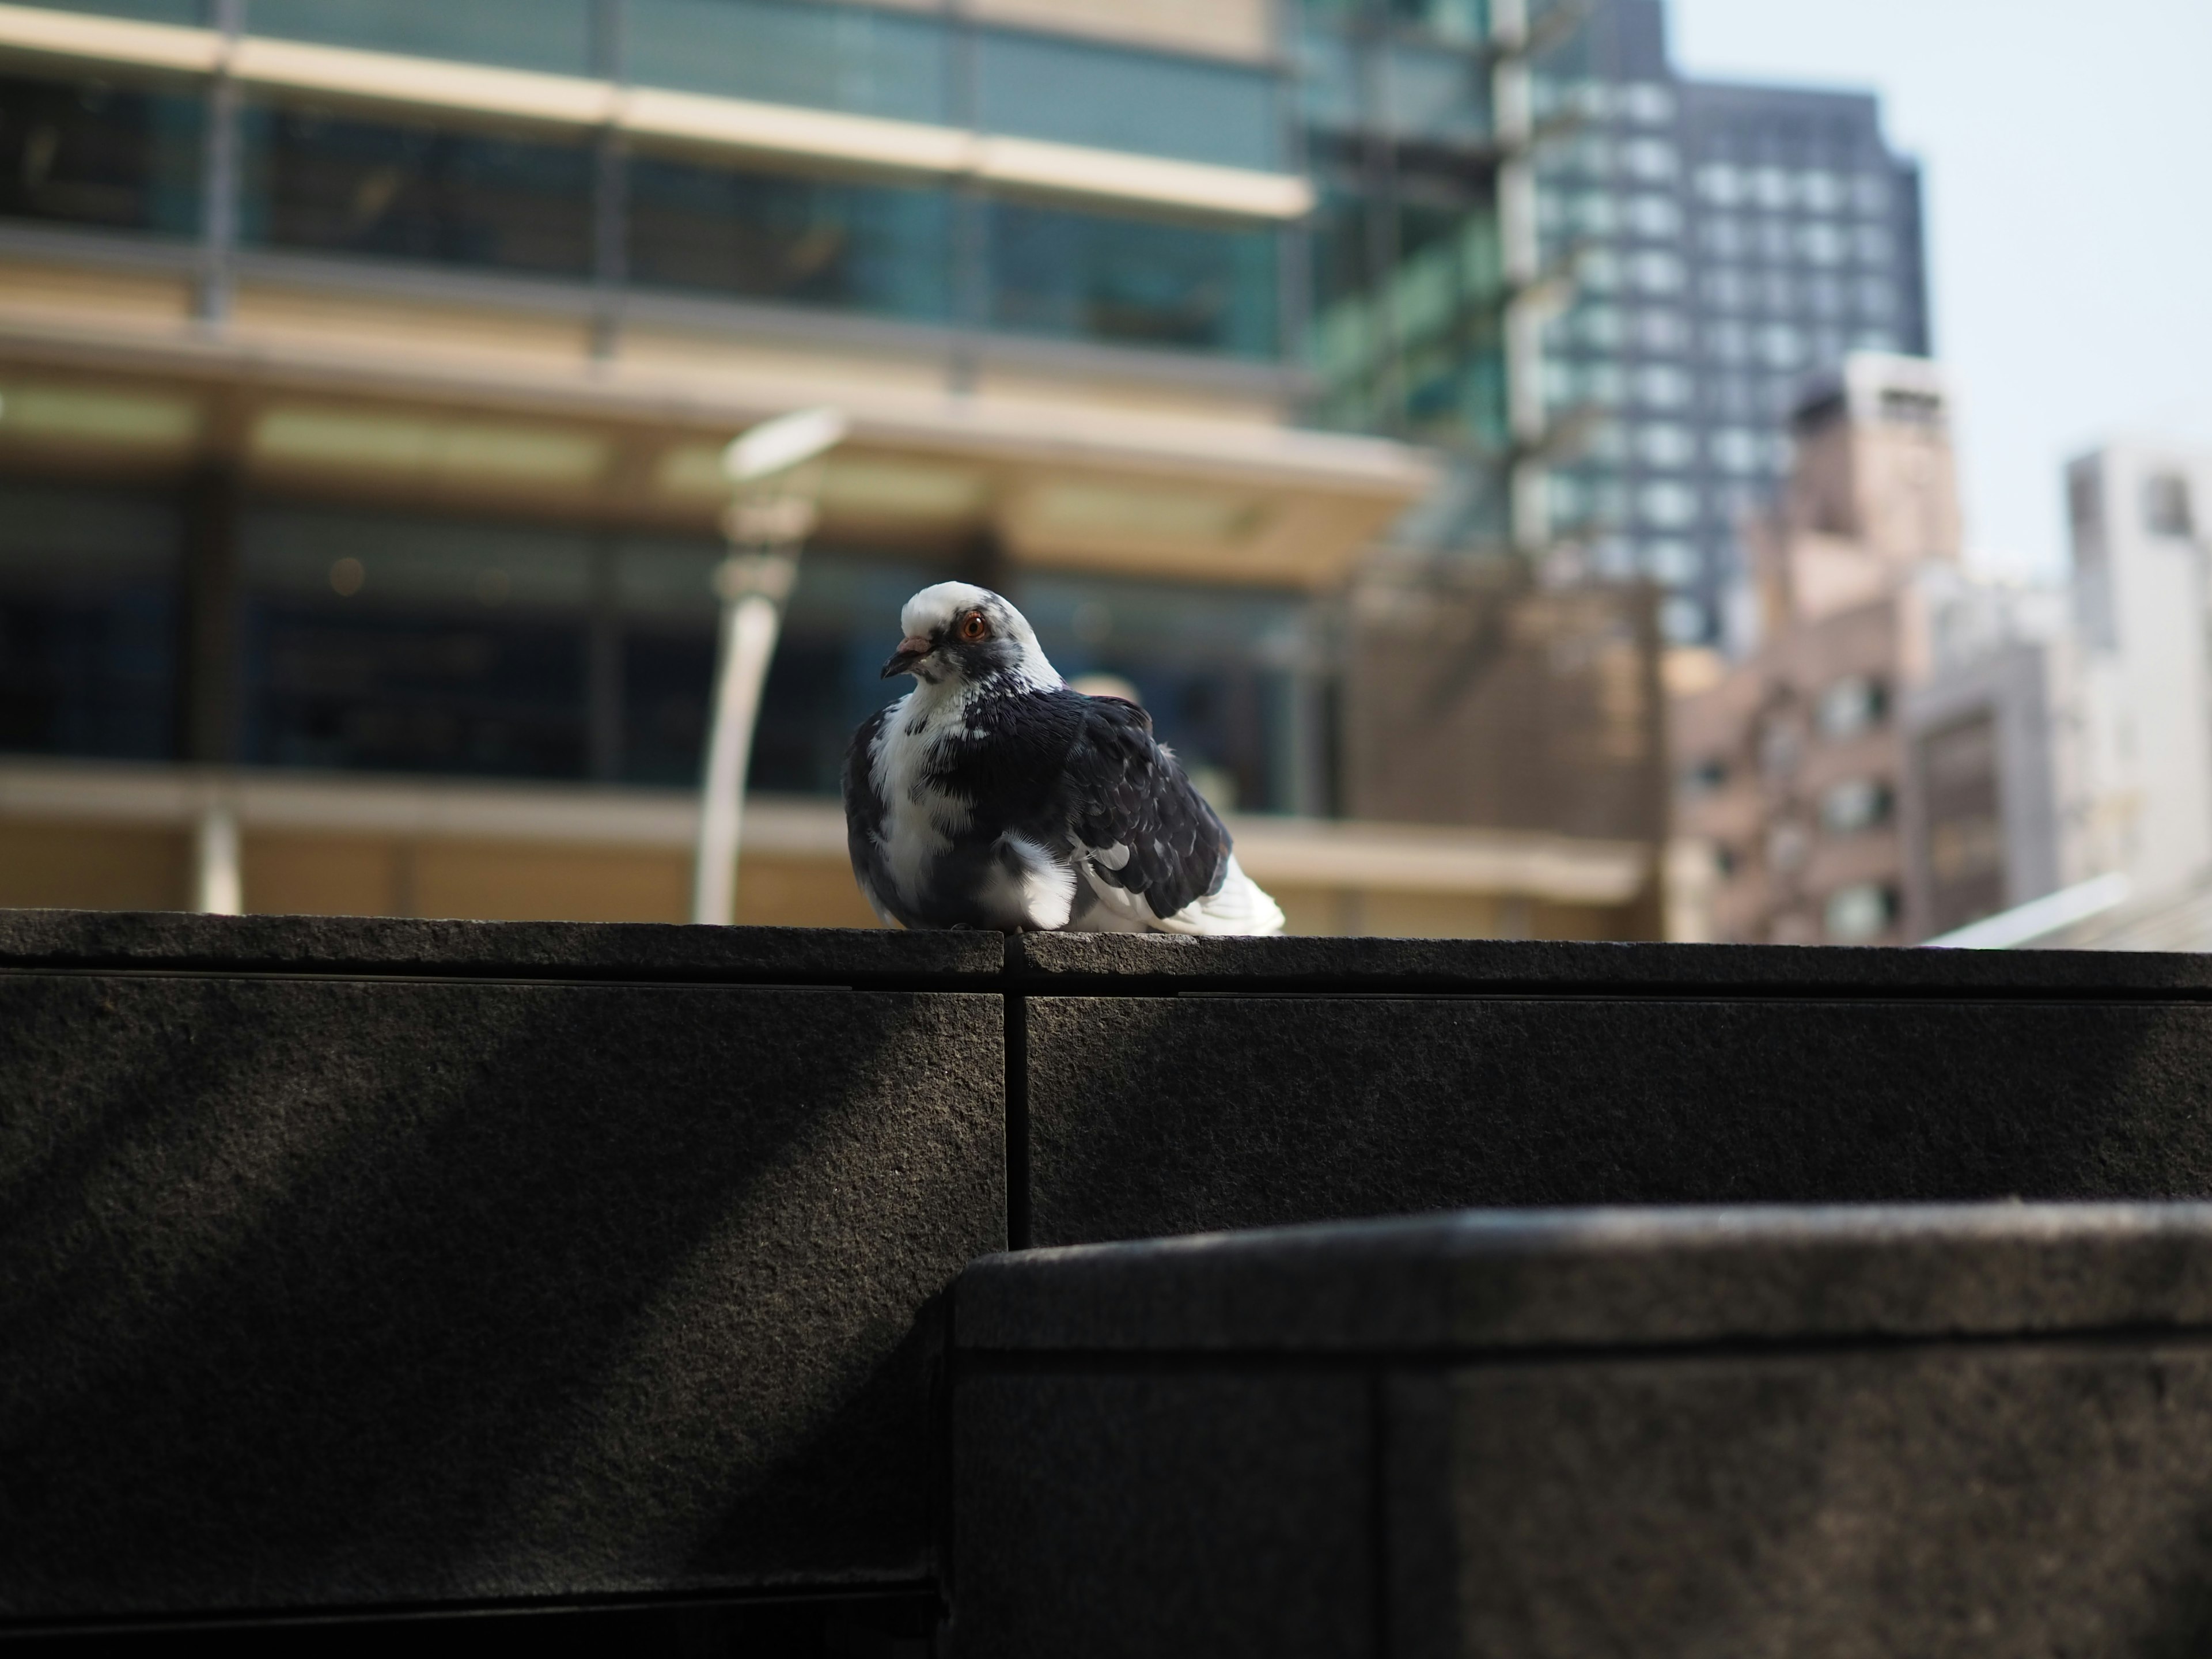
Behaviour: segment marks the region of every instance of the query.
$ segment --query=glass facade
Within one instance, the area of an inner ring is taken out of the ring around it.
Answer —
[[[922,319],[942,319],[950,313],[952,261],[951,197],[945,190],[901,188],[763,173],[643,157],[629,167],[628,273],[637,284],[825,306]]]
[[[0,750],[151,760],[173,756],[178,735],[175,696],[180,520],[173,498],[156,492],[60,487],[0,478]]]
[[[0,76],[0,216],[80,226],[189,235],[198,229],[200,161],[204,149],[202,100],[160,90],[125,88],[94,80],[57,81]]]
[[[250,763],[544,778],[584,777],[587,774],[586,631],[592,549],[586,538],[534,529],[374,515],[334,507],[260,506],[246,512],[241,538],[240,752]]]
[[[1269,230],[1146,220],[1000,201],[988,212],[989,319],[1011,331],[1151,347],[1206,350],[1267,359],[1278,353],[1276,235]]]
[[[624,21],[622,58],[629,78],[641,84],[928,123],[954,120],[951,35],[939,16],[795,0],[630,0]]]
[[[976,125],[985,131],[1103,149],[1264,170],[1281,166],[1282,128],[1277,72],[1268,69],[1123,49],[1061,38],[984,29],[976,40]]]
[[[202,25],[207,21],[207,0],[40,0],[46,9],[107,15],[185,27]]]
[[[247,0],[247,26],[254,33],[404,55],[450,58],[550,73],[585,75],[596,71],[592,0]]]
[[[1301,351],[1321,386],[1315,414],[1322,425],[1406,435],[1442,448],[1454,461],[1445,485],[1400,532],[1425,544],[1464,549],[1498,548],[1509,534],[1503,465],[1510,444],[1502,319],[1505,295],[1489,104],[1493,61],[1482,43],[1486,19],[1476,3],[1308,4],[1299,40],[1305,148],[1322,201],[1307,229],[1309,306]]]
[[[260,106],[246,113],[244,182],[240,217],[243,242],[280,249],[380,257],[554,276],[584,276],[592,270],[593,155],[584,146],[422,124],[364,120],[313,110]]]

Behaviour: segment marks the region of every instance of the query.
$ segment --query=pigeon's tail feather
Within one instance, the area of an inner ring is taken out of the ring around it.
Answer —
[[[1198,898],[1171,916],[1155,924],[1162,931],[1200,936],[1279,934],[1285,925],[1285,916],[1276,902],[1246,875],[1232,853],[1228,856],[1223,880],[1215,891]]]

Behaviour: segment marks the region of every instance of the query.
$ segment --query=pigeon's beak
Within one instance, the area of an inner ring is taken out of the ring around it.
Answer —
[[[906,637],[883,667],[880,678],[888,678],[912,672],[915,664],[929,654],[934,647],[933,640],[919,635]]]

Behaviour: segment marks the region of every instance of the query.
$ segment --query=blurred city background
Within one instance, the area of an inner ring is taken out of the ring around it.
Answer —
[[[874,925],[848,874],[836,779],[909,592],[951,576],[1006,592],[1065,673],[1130,687],[1237,832],[1241,860],[1304,933],[1844,942],[2212,945],[2212,683],[2204,540],[2212,449],[2152,428],[2003,473],[1992,557],[1954,436],[1979,417],[1932,324],[1936,269],[1920,161],[1890,137],[1874,64],[1718,77],[1683,69],[1661,0],[93,0],[0,7],[0,905],[681,921],[690,904],[733,436],[793,410],[843,415],[766,686],[751,759],[736,915],[744,922]],[[1997,349],[2033,362],[2074,325],[2052,292]],[[1683,0],[1711,40],[1745,7]],[[2055,245],[2070,240],[2057,194],[2027,208]]]

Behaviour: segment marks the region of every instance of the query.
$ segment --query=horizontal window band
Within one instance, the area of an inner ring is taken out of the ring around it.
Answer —
[[[252,87],[337,98],[385,107],[431,110],[593,131],[605,129],[726,154],[838,164],[928,178],[963,179],[1066,197],[1269,222],[1301,218],[1313,207],[1313,189],[1302,177],[855,114],[538,72],[248,36],[229,42],[217,32],[0,3],[0,52],[206,76],[227,71]]]

